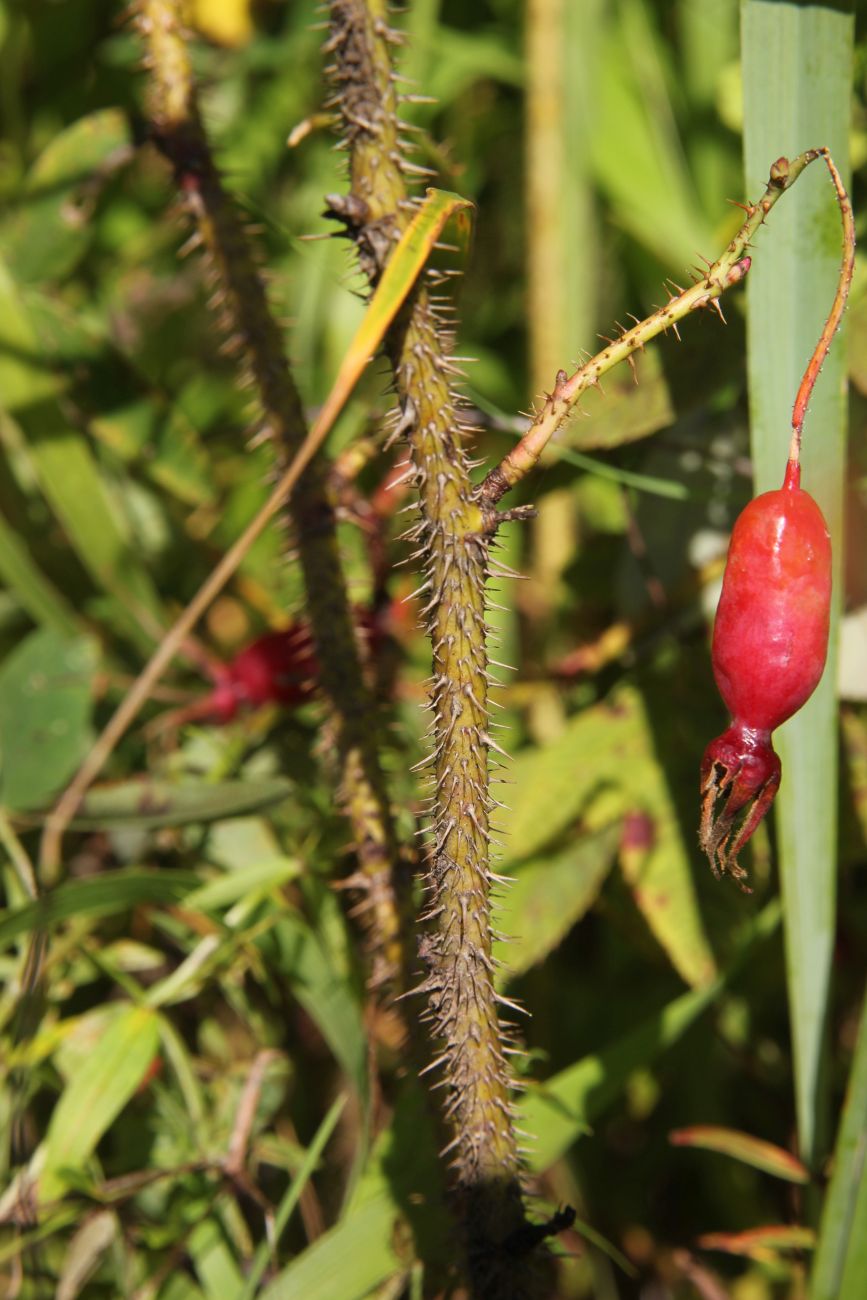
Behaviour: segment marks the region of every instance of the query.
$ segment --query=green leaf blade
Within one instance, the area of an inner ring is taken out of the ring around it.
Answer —
[[[827,1123],[824,1053],[836,900],[837,722],[835,672],[840,601],[845,430],[845,349],[838,340],[825,363],[806,422],[803,451],[803,486],[818,500],[829,526],[835,555],[835,587],[828,669],[813,698],[777,735],[784,775],[777,807],[798,1129],[802,1158],[813,1167],[821,1157]],[[749,378],[753,452],[757,492],[780,486],[785,468],[792,407],[800,378],[827,316],[838,279],[841,242],[839,214],[824,167],[815,163],[772,216],[773,229],[758,241],[748,281]],[[746,0],[741,14],[745,107],[745,157],[747,193],[759,193],[774,158],[828,145],[843,176],[847,179],[853,20],[843,7]]]

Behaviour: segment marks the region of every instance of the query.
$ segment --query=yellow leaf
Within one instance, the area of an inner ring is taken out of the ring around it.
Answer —
[[[193,26],[206,38],[224,46],[237,47],[246,44],[252,38],[253,28],[251,16],[251,0],[191,0],[190,9],[190,18]]]

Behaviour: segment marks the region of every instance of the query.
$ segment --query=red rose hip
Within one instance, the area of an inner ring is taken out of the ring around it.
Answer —
[[[804,705],[821,678],[827,654],[831,588],[831,546],[827,527],[816,501],[798,486],[799,468],[790,462],[783,488],[757,496],[741,513],[733,531],[714,629],[712,659],[716,683],[733,719],[730,728],[707,747],[702,765],[703,806],[700,839],[716,874],[728,872],[741,882],[745,874],[736,861],[738,854],[770,807],[780,782],[781,764],[771,745],[771,732]]]
[[[748,504],[738,519],[731,539],[722,592],[715,620],[712,657],[716,684],[733,718],[771,732],[804,704],[820,680],[827,655],[831,582],[831,550],[828,530],[818,505],[808,493],[788,483],[780,490],[764,493]]]
[[[835,187],[843,225],[843,257],[833,305],[795,397],[789,457],[782,489],[762,494],[747,505],[736,522],[729,549],[713,636],[712,659],[715,680],[732,718],[731,726],[707,747],[702,761],[700,842],[716,875],[731,874],[746,890],[744,870],[738,865],[738,855],[772,804],[781,779],[781,763],[771,744],[771,733],[806,703],[822,676],[828,649],[831,589],[831,549],[829,533],[818,504],[800,486],[800,446],[805,413],[817,377],[843,313],[854,269],[855,232],[851,204],[827,149],[810,151],[812,157],[824,157]],[[785,177],[790,165],[784,157],[775,162],[772,176]]]

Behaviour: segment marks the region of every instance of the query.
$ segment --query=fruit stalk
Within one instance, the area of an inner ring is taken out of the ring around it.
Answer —
[[[554,385],[521,440],[485,478],[478,496],[484,507],[491,508],[534,468],[550,440],[572,413],[584,392],[598,384],[602,376],[622,361],[628,361],[652,339],[672,328],[677,333],[677,324],[696,309],[714,309],[722,316],[719,299],[726,290],[742,281],[748,272],[751,260],[747,252],[755,235],[780,197],[791,187],[808,165],[820,157],[827,157],[827,150],[811,149],[792,160],[780,159],[772,166],[766,191],[757,203],[743,205],[747,217],[721,256],[688,289],[675,285],[677,293],[670,291],[668,302],[628,330],[622,330],[619,337],[569,376],[565,370],[558,371]]]

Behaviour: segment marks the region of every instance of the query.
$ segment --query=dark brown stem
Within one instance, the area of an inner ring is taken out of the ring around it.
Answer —
[[[406,983],[406,919],[401,910],[398,871],[399,856],[377,750],[378,729],[373,699],[363,676],[349,600],[338,551],[334,512],[328,496],[326,462],[318,455],[306,469],[288,503],[306,589],[308,606],[320,667],[320,684],[335,731],[340,770],[340,800],[353,829],[359,869],[350,879],[363,898],[358,910],[365,926],[371,952],[373,985],[400,990]],[[150,72],[149,113],[154,140],[172,165],[183,200],[195,223],[195,239],[205,250],[220,300],[224,328],[251,379],[262,409],[262,430],[270,439],[282,469],[303,444],[307,431],[301,401],[285,356],[281,331],[270,309],[248,236],[235,204],[224,188],[201,121],[176,0],[141,0],[136,19],[145,41]]]

